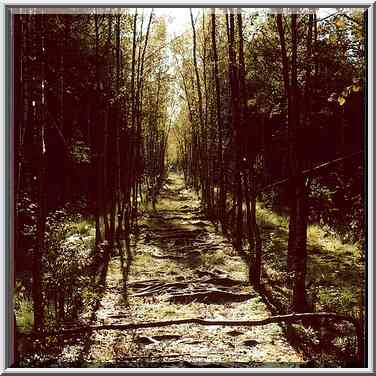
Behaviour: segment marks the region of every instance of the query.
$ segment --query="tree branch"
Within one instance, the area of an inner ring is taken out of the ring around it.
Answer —
[[[355,318],[334,313],[318,312],[320,313],[296,313],[284,315],[278,315],[259,320],[209,320],[198,318],[191,318],[174,320],[145,322],[121,324],[112,324],[81,327],[70,329],[40,333],[34,332],[28,335],[32,337],[38,336],[47,337],[63,335],[73,335],[85,332],[88,332],[104,330],[118,330],[122,331],[139,329],[144,328],[149,328],[164,327],[174,325],[195,324],[207,326],[243,326],[250,327],[267,325],[273,323],[292,323],[303,320],[330,319],[337,321],[346,321],[352,324],[356,329],[359,326]]]
[[[358,151],[342,157],[321,164],[309,169],[305,170],[300,173],[303,175],[308,175],[331,165],[345,160],[356,156],[364,152],[362,151]],[[288,182],[288,178],[284,178],[284,179],[279,180],[258,189],[258,192],[262,192],[270,189],[278,185],[283,184]]]

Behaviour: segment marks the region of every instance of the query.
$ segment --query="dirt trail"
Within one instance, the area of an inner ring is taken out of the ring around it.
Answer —
[[[259,296],[247,283],[246,268],[241,258],[234,253],[229,243],[202,214],[197,196],[191,191],[186,189],[182,177],[171,173],[164,187],[155,211],[146,212],[140,222],[140,234],[134,245],[134,258],[130,268],[128,287],[128,306],[125,301],[123,264],[120,256],[112,257],[108,267],[105,290],[95,315],[94,324],[108,324],[179,319],[192,317],[222,320],[253,320],[265,318],[271,315]],[[80,358],[82,362],[91,366],[138,367],[297,367],[305,362],[287,342],[278,324],[250,328],[240,327],[203,326],[186,324],[160,328],[140,329],[124,332],[109,330],[91,333],[86,341],[86,346],[67,346],[61,359],[66,361]]]

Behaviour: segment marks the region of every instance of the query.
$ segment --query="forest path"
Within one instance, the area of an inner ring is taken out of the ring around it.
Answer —
[[[176,174],[170,174],[159,198],[155,211],[146,211],[140,221],[140,234],[134,245],[134,258],[130,268],[128,287],[128,306],[124,298],[124,273],[121,256],[111,257],[108,268],[105,289],[95,316],[94,324],[109,324],[172,320],[195,317],[216,320],[253,320],[265,318],[271,315],[261,298],[247,282],[247,271],[243,261],[234,252],[230,244],[205,217],[200,209],[200,203],[194,192],[185,188],[183,178]],[[248,328],[241,327],[205,326],[185,324],[159,328],[139,329],[128,331],[107,330],[92,333],[85,349],[81,349],[80,359],[91,366],[124,367],[282,367],[298,367],[303,361],[302,357],[289,345],[279,324]]]

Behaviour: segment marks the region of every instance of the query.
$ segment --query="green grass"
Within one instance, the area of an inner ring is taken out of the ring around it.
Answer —
[[[82,236],[87,236],[95,234],[95,225],[93,219],[89,218],[87,218],[81,220],[77,222],[68,223],[69,229],[67,233],[67,237],[71,235],[78,234]]]
[[[360,253],[359,245],[354,243],[347,243],[343,242],[340,236],[334,232],[324,227],[314,224],[309,224],[307,231],[307,242],[309,246],[320,248],[330,253],[334,253],[339,254],[343,253],[358,257]],[[257,221],[261,227],[280,227],[287,231],[288,229],[288,218],[280,215],[268,209],[261,203],[257,203],[256,209],[257,211]]]
[[[266,306],[263,302],[261,297],[260,296],[256,296],[256,297],[250,300],[247,304],[247,308],[251,314],[253,312],[258,312],[258,314],[263,314],[268,315],[268,311]]]
[[[306,276],[307,300],[312,310],[316,312],[331,312],[361,318],[361,312],[364,316],[364,304],[361,299],[364,289],[364,274],[365,270],[361,246],[356,243],[344,242],[338,234],[326,227],[314,224],[310,224],[307,229],[307,272]],[[257,205],[257,218],[262,236],[263,244],[263,255],[264,277],[270,285],[273,297],[272,301],[288,313],[291,309],[293,278],[287,269],[288,229],[288,218],[273,212],[262,205]],[[322,326],[319,332],[315,329],[299,324],[292,325],[288,332],[288,336],[299,345],[306,343],[319,344],[321,334],[326,331],[330,334],[333,329],[331,323],[321,322]],[[352,325],[340,328],[343,338],[334,338],[340,348],[351,357],[355,352],[355,336]],[[321,353],[318,353],[319,361],[325,365],[332,362],[332,352],[322,347]],[[308,353],[317,361],[314,348]]]
[[[316,310],[321,311],[325,310],[348,314],[356,314],[360,308],[360,297],[364,286],[364,265],[362,255],[362,250],[358,244],[343,242],[338,234],[326,228],[311,223],[307,230],[307,249],[308,255],[306,280],[309,287],[308,292],[314,304]],[[282,288],[286,288],[288,233],[288,219],[266,208],[261,204],[257,204],[257,219],[262,233],[264,256],[264,264],[270,280]]]
[[[281,227],[288,227],[288,218],[287,218],[276,213],[268,209],[261,203],[257,203],[256,206],[257,215],[257,219],[258,223],[262,226],[269,226],[271,225]]]
[[[31,331],[33,327],[34,323],[34,318],[32,301],[30,299],[26,298],[17,298],[16,310],[16,323],[18,330],[22,333],[27,333]]]

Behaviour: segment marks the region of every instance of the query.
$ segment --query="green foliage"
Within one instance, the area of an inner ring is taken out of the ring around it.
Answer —
[[[77,301],[85,300],[90,305],[93,301],[93,294],[92,290],[95,286],[90,286],[91,280],[91,276],[87,276],[87,270],[93,261],[91,257],[95,244],[95,230],[91,219],[84,219],[81,215],[75,214],[70,214],[64,209],[55,211],[47,220],[46,242],[48,251],[43,256],[44,275],[42,279],[45,297],[46,301],[56,305],[56,296],[63,296],[68,317],[74,311],[73,307],[77,306]],[[51,324],[54,324],[52,315],[50,319]],[[48,310],[53,312],[53,309]]]
[[[20,227],[21,235],[26,237],[30,236],[31,237],[35,236],[36,232],[36,220],[38,205],[33,201],[28,193],[24,192],[21,197],[17,205],[17,215],[20,221]]]
[[[357,297],[354,293],[354,289],[348,289],[344,288],[339,290],[337,287],[328,288],[322,287],[317,292],[317,297],[318,301],[319,309],[325,311],[335,312],[346,315],[350,314],[353,315],[357,310],[357,303],[358,305]]]
[[[356,169],[352,169],[354,173],[352,176],[348,176],[340,170],[332,172],[329,176],[313,179],[310,188],[309,196],[310,222],[319,224],[322,226],[327,226],[331,232],[335,232],[342,237],[344,242],[357,242],[362,243],[364,239],[364,202],[362,188],[362,166],[358,166]]]
[[[353,93],[359,92],[361,89],[361,82],[354,80],[354,83],[346,87],[345,88],[338,97],[338,99],[337,99],[340,106],[343,106],[345,103],[347,98]]]
[[[34,321],[33,307],[32,302],[26,294],[26,290],[24,286],[17,280],[14,296],[14,306],[16,318],[16,324],[18,329],[21,333],[25,333],[29,332],[33,329]]]
[[[307,248],[308,252],[307,275],[308,294],[316,311],[331,311],[346,314],[354,314],[360,310],[360,299],[364,286],[363,270],[364,266],[361,248],[357,243],[345,243],[338,234],[328,227],[314,224],[308,226],[307,233]],[[275,286],[278,285],[278,291],[284,290],[288,297],[289,292],[286,288],[289,284],[289,278],[286,261],[288,238],[288,221],[283,217],[265,208],[262,204],[258,204],[257,214],[263,234],[264,259],[269,281]]]
[[[280,215],[266,208],[264,204],[260,202],[259,201],[256,205],[257,215],[257,220],[258,222],[261,226],[271,224],[275,226],[282,227],[287,227],[288,223],[288,218]]]
[[[86,145],[83,141],[77,141],[73,143],[72,142],[70,152],[73,160],[77,163],[90,163],[90,147]]]

